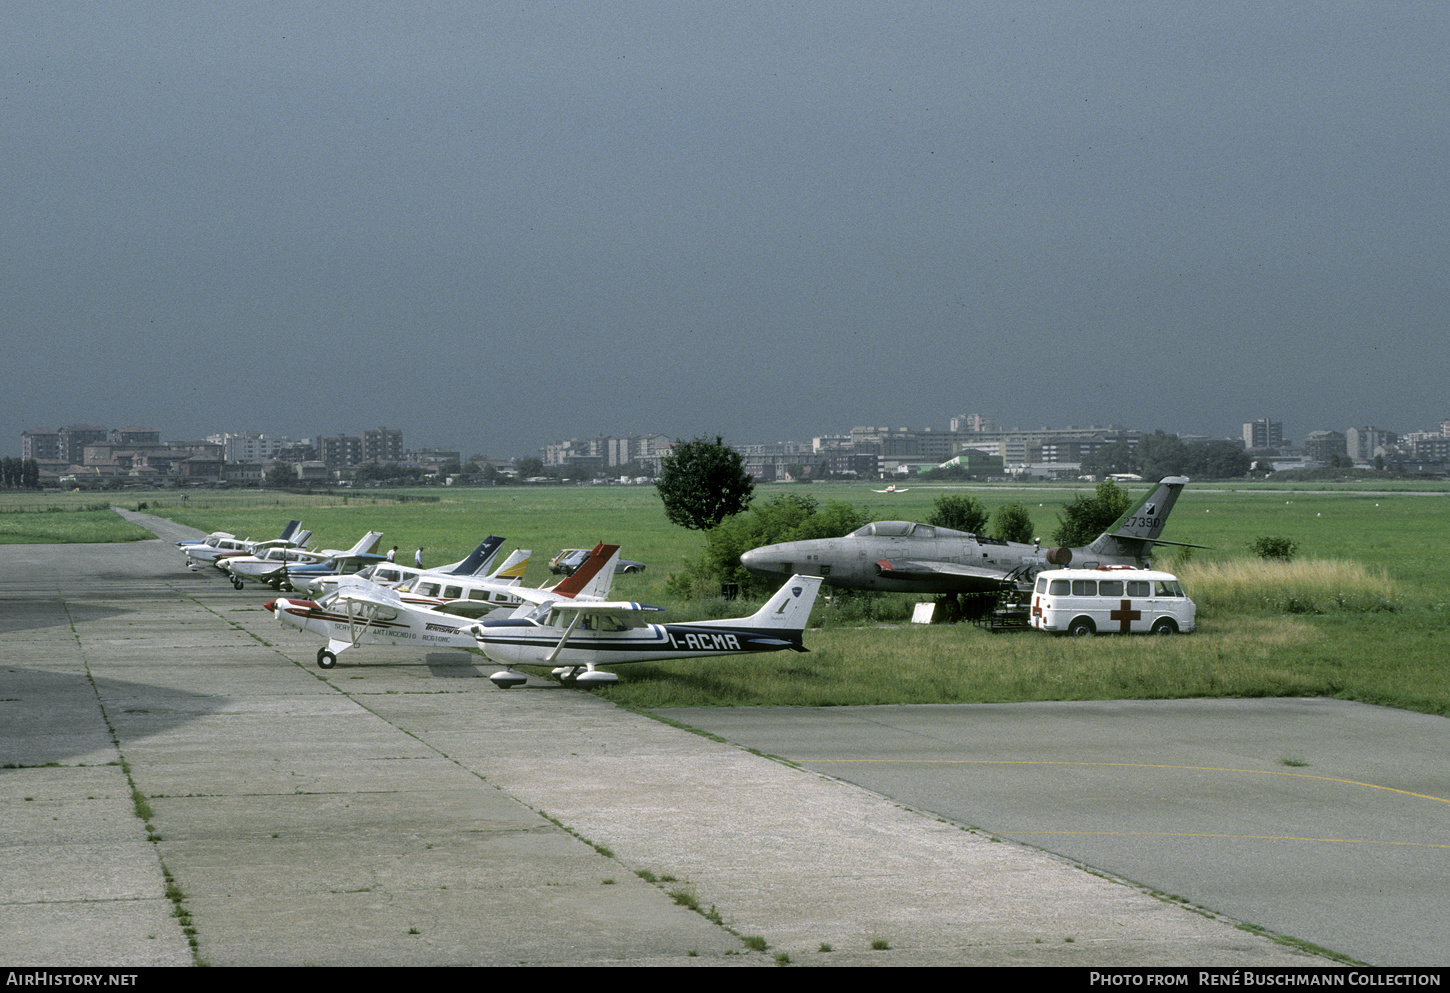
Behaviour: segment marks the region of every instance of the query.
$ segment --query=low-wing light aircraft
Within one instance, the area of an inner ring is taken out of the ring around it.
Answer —
[[[233,534],[225,532],[214,532],[203,539],[193,542],[176,542],[190,570],[197,571],[205,566],[214,564],[220,557],[230,555],[250,555],[259,547],[277,544],[300,548],[311,537],[311,531],[301,531],[299,521],[293,520],[284,528],[279,537],[268,542],[261,542],[251,539],[239,539]]]
[[[1013,589],[1044,568],[1066,566],[1093,568],[1099,565],[1128,565],[1146,568],[1155,544],[1182,545],[1159,537],[1187,478],[1175,475],[1164,479],[1094,542],[1082,548],[1048,548],[999,540],[950,529],[906,521],[876,521],[840,538],[789,542],[754,549],[740,556],[743,567],[763,575],[801,573],[817,574],[829,586],[923,594],[992,593]]]
[[[531,549],[517,549],[498,570],[487,576],[460,575],[452,573],[425,572],[399,583],[395,588],[405,603],[426,607],[443,608],[461,616],[481,617],[501,608],[517,608],[525,602],[517,593],[531,556]]]
[[[356,574],[383,585],[396,586],[404,581],[401,572],[395,581],[386,583],[374,578],[377,566],[396,566],[396,563],[387,563],[384,555],[367,554],[367,562],[355,568],[331,570],[324,568],[326,563],[289,569],[289,582],[294,590],[305,591],[314,598],[324,594],[336,586],[338,576]],[[503,537],[489,536],[464,559],[432,571],[445,575],[472,576],[488,568],[494,560],[505,541]],[[408,567],[409,578],[424,573]]]
[[[756,613],[747,617],[673,624],[648,624],[645,614],[663,609],[635,603],[590,600],[580,597],[570,600],[544,600],[531,610],[518,610],[510,619],[484,620],[472,628],[478,645],[490,659],[507,667],[489,678],[503,689],[522,684],[527,677],[511,670],[515,665],[556,666],[552,673],[564,683],[591,686],[617,682],[617,674],[597,669],[602,665],[792,650],[804,653],[802,635],[821,584],[820,577],[795,575]]]
[[[260,582],[278,588],[288,584],[288,570],[300,565],[320,562],[333,558],[349,559],[374,550],[383,532],[370,531],[349,550],[329,549],[309,551],[288,547],[273,547],[252,556],[223,557],[215,565],[229,575],[234,588],[241,590],[245,581]]]
[[[894,484],[890,484],[884,489],[873,489],[873,492],[884,494],[892,494],[908,492],[910,488],[902,487],[898,487]]]
[[[437,609],[408,603],[395,591],[353,576],[339,578],[336,590],[317,601],[279,598],[264,604],[282,624],[313,632],[327,638],[327,644],[317,652],[316,663],[322,669],[335,667],[338,655],[354,646],[371,644],[414,645],[471,649],[478,647],[472,631],[476,618],[466,613],[461,615],[450,610],[450,603]],[[550,590],[527,590],[531,597],[564,602],[578,595],[600,599],[607,594],[613,575],[613,559],[618,553],[618,546],[600,544],[588,563]]]

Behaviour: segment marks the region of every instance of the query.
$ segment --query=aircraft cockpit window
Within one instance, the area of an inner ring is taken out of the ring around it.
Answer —
[[[904,521],[878,521],[866,525],[852,533],[853,536],[865,537],[876,536],[905,536],[910,534],[914,525],[910,522]]]
[[[489,595],[486,589],[475,588],[468,591],[468,599],[478,601],[487,601]]]
[[[912,537],[921,538],[936,538],[936,531],[935,527],[927,525],[917,524],[913,528],[911,533]]]
[[[445,599],[461,599],[463,594],[461,586],[446,586],[441,596]]]

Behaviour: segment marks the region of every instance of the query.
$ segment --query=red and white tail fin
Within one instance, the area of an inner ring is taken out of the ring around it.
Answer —
[[[619,555],[620,546],[600,543],[591,552],[588,558],[568,577],[551,589],[553,593],[561,597],[595,599],[607,598],[614,576],[615,565]]]

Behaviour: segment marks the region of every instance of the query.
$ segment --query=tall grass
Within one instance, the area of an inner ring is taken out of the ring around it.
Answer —
[[[1242,559],[1216,562],[1187,562],[1178,575],[1203,616],[1213,617],[1245,613],[1324,614],[1343,612],[1362,613],[1403,610],[1409,603],[1384,566],[1374,567],[1347,560],[1310,559],[1295,561]]]

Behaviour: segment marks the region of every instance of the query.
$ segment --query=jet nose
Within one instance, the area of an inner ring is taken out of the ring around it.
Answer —
[[[769,547],[749,550],[741,555],[740,561],[742,566],[751,572],[775,572],[781,569],[781,560]]]

